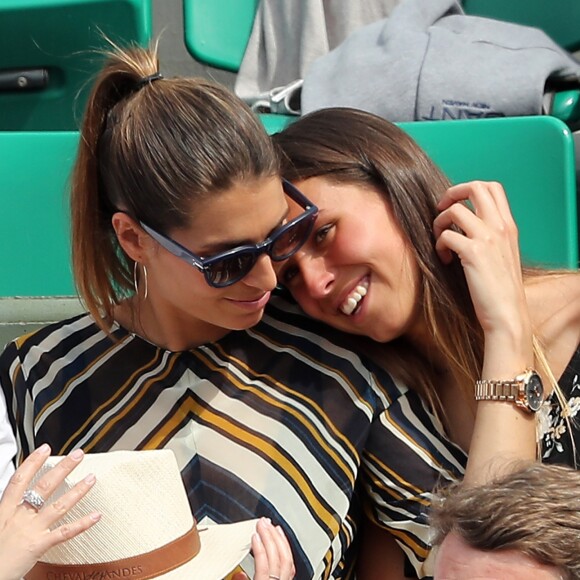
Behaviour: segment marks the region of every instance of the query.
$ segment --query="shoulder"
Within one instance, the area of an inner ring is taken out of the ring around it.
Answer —
[[[281,291],[277,291],[272,296],[266,308],[264,316],[262,320],[268,325],[281,329],[296,332],[303,336],[311,335],[331,340],[340,341],[341,333],[309,316],[302,310],[289,294]]]
[[[80,345],[85,344],[93,337],[101,335],[106,338],[106,335],[88,314],[82,314],[71,318],[46,325],[32,332],[16,338],[6,345],[0,357],[0,369],[4,371],[15,364],[26,367],[34,366],[40,359],[51,360],[64,356]]]
[[[564,334],[568,335],[570,340],[577,345],[580,341],[580,272],[564,272],[560,273],[549,274],[532,277],[526,280],[526,294],[531,316],[535,326],[547,343]]]
[[[384,400],[385,405],[406,391],[406,387],[393,379],[389,373],[365,356],[363,349],[357,348],[356,339],[314,319],[304,313],[288,294],[277,294],[272,297],[261,322],[255,327],[246,331],[250,336],[259,334],[264,344],[281,352],[287,353],[302,362],[308,361],[308,365],[325,374],[335,374],[338,380],[361,381],[372,388],[376,396]]]

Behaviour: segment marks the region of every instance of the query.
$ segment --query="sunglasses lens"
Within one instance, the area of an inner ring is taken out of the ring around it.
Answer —
[[[283,228],[275,239],[272,246],[270,253],[271,258],[276,261],[284,260],[293,255],[304,244],[308,237],[312,228],[315,219],[315,215],[308,215],[294,224],[285,229]]]
[[[250,252],[240,252],[211,264],[207,271],[208,279],[213,286],[218,287],[224,287],[233,284],[243,278],[252,268],[256,261],[256,256]]]
[[[283,226],[271,236],[270,241],[255,248],[234,250],[227,257],[210,259],[206,262],[205,271],[206,279],[211,286],[219,288],[231,285],[241,280],[251,271],[262,253],[267,252],[273,261],[282,261],[293,255],[306,241],[311,231],[316,218],[316,212],[301,216],[294,223]]]

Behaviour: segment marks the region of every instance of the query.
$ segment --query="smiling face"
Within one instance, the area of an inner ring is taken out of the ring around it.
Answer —
[[[256,324],[261,319],[271,291],[276,286],[276,278],[269,255],[262,254],[248,274],[239,281],[225,288],[215,288],[209,285],[201,271],[172,254],[141,230],[143,255],[132,258],[146,265],[148,296],[140,304],[142,324],[145,333],[156,343],[177,350],[218,339],[229,331],[248,328]],[[195,254],[205,257],[242,245],[260,243],[285,221],[288,211],[288,203],[279,178],[267,178],[235,184],[232,188],[192,204],[192,219],[187,228],[176,229],[167,233],[171,238]]]
[[[313,177],[294,184],[319,207],[320,212],[309,240],[289,261],[276,268],[279,279],[288,288],[304,310],[310,315],[346,332],[368,336],[380,342],[385,342],[416,330],[418,305],[418,269],[410,247],[393,217],[389,205],[376,190],[358,185],[332,182],[322,177]],[[298,212],[298,208],[291,206],[291,216]]]
[[[194,216],[188,228],[172,232],[173,239],[199,256],[206,257],[238,246],[259,243],[282,224],[287,214],[287,203],[278,178],[264,181],[238,184],[212,198],[195,202],[191,212]],[[189,311],[198,313],[199,318],[216,318],[216,323],[228,328],[245,328],[247,323],[237,320],[249,318],[255,323],[263,310],[268,293],[274,288],[276,282],[270,258],[263,254],[247,275],[238,282],[226,288],[214,288],[208,285],[202,272],[160,248],[158,267],[168,269],[159,276],[160,284],[171,282],[163,289],[169,297],[176,291],[175,302],[179,305],[190,305]],[[223,311],[223,323],[217,320]]]

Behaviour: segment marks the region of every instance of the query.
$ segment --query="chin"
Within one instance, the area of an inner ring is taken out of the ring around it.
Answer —
[[[390,342],[396,338],[397,338],[397,335],[388,329],[380,328],[377,329],[376,327],[369,332],[364,334],[374,341],[380,343],[386,343]]]
[[[375,342],[383,344],[389,343],[392,339],[393,338],[386,338],[381,335],[377,335],[373,334],[374,335],[369,335],[367,334],[366,336]]]
[[[246,330],[258,324],[261,320],[265,311],[263,310],[259,313],[253,313],[245,317],[241,320],[237,321],[233,321],[229,328],[232,330]]]

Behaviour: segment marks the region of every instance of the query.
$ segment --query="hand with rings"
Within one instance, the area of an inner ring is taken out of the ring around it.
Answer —
[[[52,547],[75,536],[91,527],[100,519],[100,514],[93,513],[83,517],[71,524],[58,527],[53,530],[49,529],[90,490],[95,482],[95,477],[91,474],[53,503],[45,505],[45,498],[50,496],[83,458],[83,453],[80,449],[72,452],[56,466],[41,477],[33,488],[29,487],[32,480],[50,454],[50,447],[44,444],[31,454],[14,473],[0,501],[0,580],[17,580],[23,577],[46,551]]]
[[[258,523],[256,532],[252,538],[252,552],[254,557],[255,567],[254,580],[291,580],[295,575],[295,569],[290,545],[281,527],[273,525],[269,519],[261,518]],[[244,580],[248,577],[242,573],[234,574],[233,580]]]

